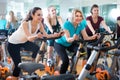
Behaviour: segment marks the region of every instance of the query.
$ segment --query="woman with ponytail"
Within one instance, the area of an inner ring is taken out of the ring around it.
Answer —
[[[19,69],[18,65],[21,61],[20,51],[21,47],[25,49],[26,50],[31,51],[33,52],[32,57],[34,62],[34,58],[35,59],[37,54],[39,51],[39,46],[34,43],[33,41],[38,38],[46,37],[48,38],[53,37],[57,37],[61,36],[61,33],[59,33],[48,35],[45,31],[43,27],[42,20],[43,20],[42,15],[43,15],[42,12],[41,8],[37,7],[33,7],[35,8],[31,9],[25,20],[23,20],[23,21],[17,30],[9,37],[8,42],[8,51],[13,61],[15,66],[13,72],[13,77],[12,75],[13,80],[18,80],[18,79],[20,72],[20,67]]]

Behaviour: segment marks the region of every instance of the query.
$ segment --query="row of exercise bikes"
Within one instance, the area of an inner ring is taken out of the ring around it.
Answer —
[[[100,33],[100,37],[98,40],[94,41],[92,41],[80,39],[78,41],[74,41],[77,42],[79,45],[79,47],[75,56],[70,59],[72,63],[70,63],[70,70],[65,74],[59,74],[55,75],[55,71],[56,73],[58,70],[56,65],[56,61],[53,62],[49,67],[41,63],[31,62],[22,62],[18,65],[21,69],[21,71],[20,80],[85,80],[86,78],[90,80],[120,80],[120,49],[119,51],[120,43],[120,37],[119,39],[115,39],[115,37],[116,33],[111,33],[111,34],[106,32],[102,32]],[[12,68],[14,67],[12,60],[6,54],[7,52],[6,47],[7,39],[4,35],[0,35],[1,50],[1,54],[3,54],[3,56],[0,62],[1,67],[0,68],[0,80],[11,80],[10,77],[12,72]],[[84,45],[92,50],[91,55],[88,60],[87,60],[80,73],[78,75],[77,70],[77,64],[79,59],[83,56],[82,51],[81,51],[84,46],[82,45]],[[45,71],[48,75],[40,77],[38,74],[34,72],[39,69],[41,71]],[[39,39],[39,41],[45,41],[51,39],[57,39],[55,38],[41,38],[43,39]],[[45,54],[41,54],[42,61],[44,58]],[[111,60],[111,64],[107,64],[109,63],[108,57],[108,55]],[[102,63],[99,63],[99,59],[102,59]],[[24,72],[27,72],[27,74],[24,74]],[[90,41],[90,44],[86,44],[89,43]],[[2,72],[3,70],[4,72],[4,73]],[[9,68],[4,68],[7,67]]]

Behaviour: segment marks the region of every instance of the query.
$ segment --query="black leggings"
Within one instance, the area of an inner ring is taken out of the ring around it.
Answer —
[[[30,41],[20,44],[13,44],[8,42],[8,47],[7,45],[8,51],[14,63],[15,67],[13,71],[13,76],[18,77],[20,73],[20,67],[19,69],[18,65],[21,61],[20,51],[21,47],[25,49],[25,50],[32,51],[33,52],[32,57],[33,58],[35,58],[39,50],[39,46],[38,46],[32,42],[28,42]]]
[[[67,47],[64,46],[55,42],[54,45],[54,47],[56,51],[60,57],[62,61],[60,72],[60,74],[62,74],[66,73],[67,70],[69,65],[69,60],[68,55],[66,51],[67,50],[71,52],[72,52],[76,53],[79,45],[77,44],[72,44],[71,46]],[[74,55],[75,55],[75,54],[74,53]]]

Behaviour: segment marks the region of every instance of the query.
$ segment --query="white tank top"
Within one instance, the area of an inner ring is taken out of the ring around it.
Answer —
[[[22,26],[21,26],[8,38],[8,42],[13,43],[11,44],[15,44],[24,43],[28,41],[27,38],[27,37],[24,31]],[[36,35],[40,27],[38,23],[37,28],[35,32],[34,33],[30,32],[32,31],[31,28],[32,30],[31,21],[29,21],[28,24],[28,29],[31,35]]]

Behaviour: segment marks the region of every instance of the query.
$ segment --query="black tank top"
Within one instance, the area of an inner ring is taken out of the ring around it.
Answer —
[[[57,22],[56,25],[52,25],[53,33],[55,32],[59,32],[60,30],[60,25],[57,18],[56,19]],[[49,33],[51,33],[49,29],[47,29],[47,33],[51,34]],[[47,26],[47,28],[48,28],[48,27]]]

